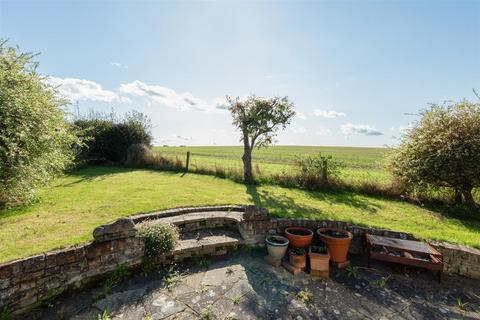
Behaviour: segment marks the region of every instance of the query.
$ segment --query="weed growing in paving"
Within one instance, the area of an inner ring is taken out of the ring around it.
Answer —
[[[237,305],[238,304],[239,304],[242,298],[242,296],[238,295],[236,297],[235,295],[232,299],[233,304]]]
[[[348,266],[347,268],[348,276],[351,277],[352,277],[356,279],[358,278],[358,267],[356,266]]]
[[[150,315],[152,314],[147,314],[141,319],[144,320],[153,320],[152,316]]]
[[[214,315],[212,309],[211,311],[211,306],[207,306],[209,307],[204,308],[201,313],[201,319],[206,320],[210,320],[214,318]]]
[[[0,314],[0,320],[9,320],[10,318],[10,313],[7,307],[5,306],[4,306],[1,311]]]
[[[463,312],[465,312],[468,306],[468,302],[463,302],[459,296],[456,300],[456,304],[457,308]]]
[[[109,314],[108,310],[104,310],[99,314],[97,315],[97,319],[100,320],[108,320],[112,319],[110,317],[110,312]]]
[[[165,275],[164,279],[166,287],[169,290],[177,283],[179,282],[182,275],[181,273],[175,270],[172,269],[174,268],[170,268],[170,269],[166,275]]]
[[[297,297],[301,300],[300,301],[306,305],[308,305],[311,303],[312,303],[313,298],[313,294],[310,292],[308,288],[305,288],[303,289],[297,293]]]
[[[387,283],[392,277],[392,275],[388,275],[384,277],[383,277],[376,281],[375,280],[376,285],[377,285],[382,288],[385,287],[385,286]]]
[[[104,283],[103,288],[101,293],[100,293],[96,296],[96,300],[97,300],[108,295],[112,288],[124,279],[129,275],[128,266],[126,263],[122,263],[118,265],[114,271],[110,276]]]

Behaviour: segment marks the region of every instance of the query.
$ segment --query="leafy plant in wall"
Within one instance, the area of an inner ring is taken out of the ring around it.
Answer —
[[[179,234],[177,228],[171,224],[161,223],[153,221],[147,221],[140,224],[139,229],[139,234],[145,238],[145,255],[148,259],[156,256],[162,254],[169,252],[174,248],[177,243],[179,238]]]

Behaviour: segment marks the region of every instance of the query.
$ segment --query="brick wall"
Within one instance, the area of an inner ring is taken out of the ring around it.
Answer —
[[[444,271],[457,274],[471,278],[480,279],[480,250],[470,247],[454,244],[439,242],[433,242],[432,244],[438,251],[442,253],[444,260]]]
[[[17,313],[33,307],[41,302],[70,288],[83,285],[114,270],[119,263],[125,263],[129,266],[140,264],[144,250],[144,240],[135,236],[127,238],[101,242],[93,242],[86,245],[76,246],[6,263],[0,265],[0,308],[8,305],[8,309]]]

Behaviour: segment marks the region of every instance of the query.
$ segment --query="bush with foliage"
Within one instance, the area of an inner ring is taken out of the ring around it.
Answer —
[[[79,159],[86,161],[103,161],[122,162],[126,160],[128,147],[134,144],[142,144],[150,147],[152,141],[151,128],[151,124],[149,118],[145,115],[136,111],[132,111],[121,117],[117,117],[114,113],[106,114],[91,112],[87,117],[80,117],[74,120],[74,125],[78,128],[85,145],[82,149],[80,153]]]
[[[457,103],[446,103],[442,105],[433,105],[429,108],[421,112],[421,119],[405,134],[399,147],[394,150],[390,160],[390,167],[393,175],[407,187],[410,191],[420,193],[431,188],[449,188],[454,190],[456,203],[461,203],[463,198],[464,203],[472,207],[476,205],[472,194],[473,188],[480,186],[480,103],[474,103],[464,100]]]
[[[313,155],[309,155],[297,158],[295,162],[298,171],[297,178],[300,186],[307,187],[314,187],[320,185],[325,185],[338,179],[342,164],[331,156],[325,156],[319,153]]]
[[[174,248],[177,243],[179,238],[179,234],[177,228],[171,224],[161,223],[154,221],[147,221],[140,224],[139,229],[139,234],[145,238],[145,253],[147,257],[153,257],[157,255],[169,252]]]
[[[36,70],[38,63],[33,60],[35,55],[27,53],[22,53],[16,48],[8,47],[5,41],[0,41],[0,206],[9,206],[19,204],[33,199],[35,187],[43,185],[55,175],[67,167],[74,158],[72,145],[80,143],[66,119],[66,114],[62,107],[66,105],[66,101],[60,99],[55,91]]]

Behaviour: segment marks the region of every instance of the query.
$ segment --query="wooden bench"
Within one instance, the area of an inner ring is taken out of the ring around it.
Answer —
[[[418,241],[407,240],[378,236],[368,234],[366,235],[367,247],[368,266],[370,266],[370,259],[386,261],[401,264],[408,266],[414,266],[428,269],[438,272],[438,281],[440,282],[443,269],[443,258],[441,253],[431,246],[429,244]]]

